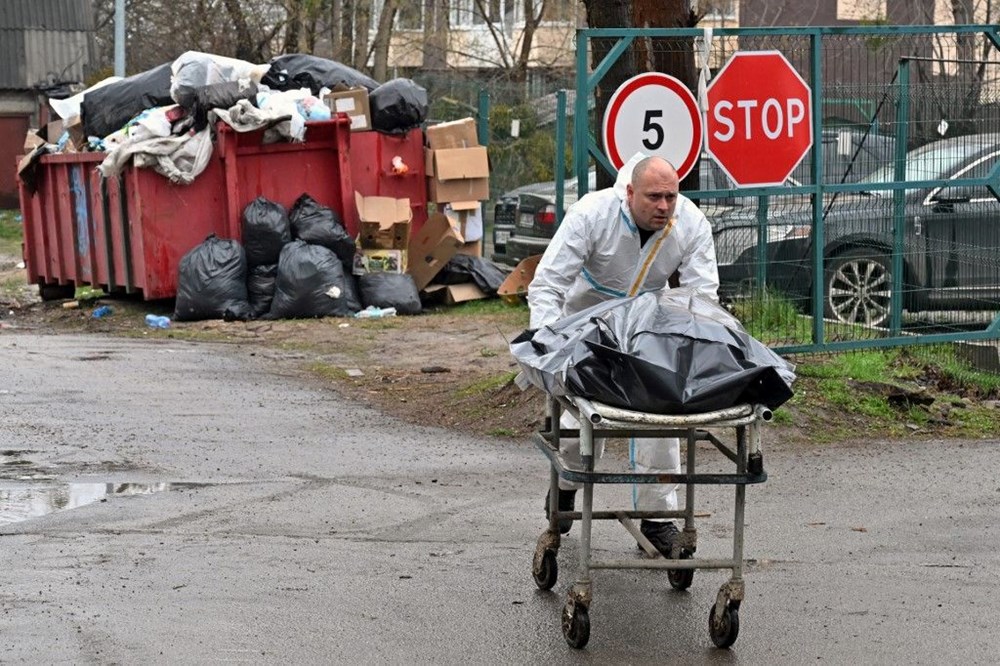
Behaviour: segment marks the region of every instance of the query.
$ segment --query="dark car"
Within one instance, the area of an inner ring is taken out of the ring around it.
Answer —
[[[505,264],[509,263],[506,253],[506,244],[513,232],[516,224],[519,194],[536,192],[549,194],[555,199],[555,181],[546,182],[534,183],[517,188],[501,195],[494,205],[494,216],[492,237],[493,243],[493,253],[490,258],[494,263]],[[566,183],[565,187],[571,187],[575,190],[575,179]]]
[[[917,187],[904,190],[902,236],[902,308],[909,311],[1000,310],[1000,203],[986,186],[953,185],[942,187]],[[854,193],[842,193],[827,204],[824,220],[822,291],[824,316],[838,321],[878,326],[885,324],[890,316],[894,243],[894,191],[875,188]],[[996,165],[1000,154],[1000,134],[976,134],[935,141],[906,154],[905,181],[985,178]],[[774,237],[765,248],[768,287],[808,302],[814,283],[812,255],[812,208],[804,211],[782,211],[770,220],[788,230],[783,237]],[[758,248],[753,246],[720,267],[720,279],[730,287],[753,282],[758,272]],[[871,184],[895,182],[892,162],[859,182]]]

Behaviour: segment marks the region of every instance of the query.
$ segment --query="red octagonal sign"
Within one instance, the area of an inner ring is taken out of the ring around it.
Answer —
[[[779,51],[736,52],[718,74],[707,90],[706,149],[738,187],[781,185],[812,146],[811,93],[809,86]]]

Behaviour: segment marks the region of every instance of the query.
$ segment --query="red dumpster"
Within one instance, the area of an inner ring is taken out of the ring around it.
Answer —
[[[218,126],[218,140],[207,168],[191,185],[176,185],[154,171],[129,165],[117,178],[104,180],[95,169],[105,157],[103,153],[46,155],[38,162],[37,191],[32,195],[22,181],[18,184],[24,227],[24,255],[29,281],[41,285],[43,297],[60,295],[59,287],[96,286],[111,292],[139,293],[147,300],[175,297],[177,270],[181,257],[210,234],[240,240],[240,213],[256,196],[264,196],[289,208],[303,192],[340,213],[348,231],[354,236],[358,230],[349,149],[349,120],[344,117],[308,124],[306,143],[261,144],[263,132],[237,133],[223,123]]]
[[[352,180],[355,190],[364,196],[380,196],[409,199],[412,212],[410,236],[414,237],[428,217],[424,151],[424,131],[418,128],[403,134],[387,134],[375,131],[352,132],[350,138]],[[393,160],[398,157],[401,168],[394,165]]]

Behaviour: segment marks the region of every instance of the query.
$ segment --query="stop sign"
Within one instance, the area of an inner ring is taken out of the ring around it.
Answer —
[[[812,146],[811,89],[780,51],[776,51],[736,52],[718,74],[707,90],[706,149],[738,187],[776,185],[782,184]]]

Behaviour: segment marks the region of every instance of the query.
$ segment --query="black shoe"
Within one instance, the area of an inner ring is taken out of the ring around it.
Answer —
[[[640,531],[665,558],[672,558],[671,550],[679,534],[678,527],[672,522],[660,522],[644,520],[640,524]]]
[[[576,490],[565,490],[559,489],[558,510],[561,512],[575,511],[575,500]],[[567,534],[571,529],[572,523],[572,519],[560,519],[558,525],[560,534]],[[549,494],[547,493],[545,500],[545,511],[546,519],[550,518],[549,503]]]

